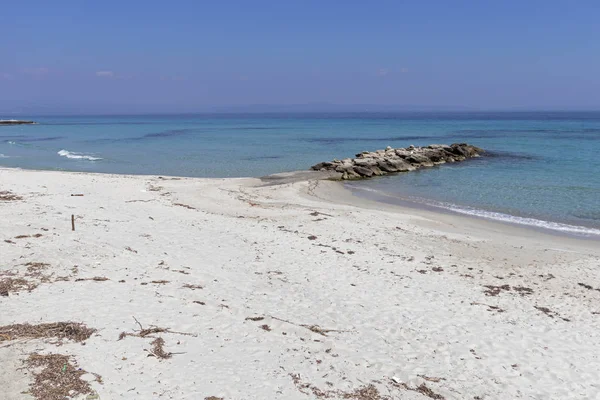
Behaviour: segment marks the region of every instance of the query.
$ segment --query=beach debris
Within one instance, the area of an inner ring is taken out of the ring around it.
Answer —
[[[24,290],[26,290],[30,292],[38,286],[38,284],[27,280],[23,278],[15,277],[8,277],[0,279],[0,296],[8,297],[10,293],[15,293]]]
[[[257,316],[255,317],[249,317],[245,318],[245,320],[256,321],[261,321],[265,319],[265,318],[261,316]]]
[[[522,296],[533,294],[533,289],[527,287],[521,286],[513,286],[511,289],[511,285],[505,284],[500,286],[490,285],[484,285],[485,288],[484,293],[487,296],[497,296],[504,291],[509,291],[513,290]]]
[[[488,307],[488,311],[492,312],[496,312],[500,313],[505,312],[505,310],[497,306],[494,306],[483,303],[473,302],[472,301],[471,305],[480,305]]]
[[[24,362],[27,369],[34,375],[34,380],[29,389],[28,393],[38,400],[60,400],[78,397],[84,395],[91,395],[95,393],[87,380],[80,379],[89,372],[80,368],[73,362],[71,362],[71,356],[59,354],[43,354],[33,353]],[[96,382],[102,383],[101,375],[93,374]]]
[[[71,197],[82,197],[85,195],[83,194],[71,194]]]
[[[333,215],[320,212],[316,211],[312,212],[309,215],[317,217],[316,216],[322,215],[330,217],[333,217]]]
[[[551,318],[557,317],[561,319],[566,322],[571,322],[571,320],[567,318],[563,317],[560,316],[557,312],[553,311],[546,307],[535,306],[533,307],[542,312],[546,315]]]
[[[21,200],[24,199],[20,196],[15,194],[10,191],[0,191],[0,201],[14,201]]]
[[[600,288],[594,288],[593,286],[583,283],[578,283],[578,285],[586,289],[591,290],[595,290],[600,292]]]
[[[443,380],[447,380],[444,378],[435,377],[431,377],[424,375],[416,375],[418,376],[424,379],[424,380],[437,383]]]
[[[72,231],[75,231],[75,218],[73,214],[71,216],[71,221]]]
[[[22,339],[35,339],[56,338],[60,342],[64,339],[68,339],[77,342],[82,342],[90,337],[97,329],[89,328],[84,324],[70,321],[68,322],[44,323],[35,325],[27,324],[16,324],[0,326],[0,341]]]
[[[361,400],[391,400],[393,397],[381,394],[377,387],[372,383],[364,385],[351,391],[333,390],[323,390],[312,384],[307,382],[303,382],[299,374],[294,374],[290,373],[293,383],[300,392],[306,395],[310,395],[311,394],[317,398],[333,399],[332,398],[338,399]],[[328,386],[333,386],[330,382]]]
[[[148,191],[160,191],[164,189],[162,186],[155,186],[151,184],[148,187]]]
[[[533,289],[521,286],[513,286],[512,289],[513,290],[520,294],[522,296],[533,294]]]
[[[334,160],[330,162],[322,162],[312,166],[311,169],[317,171],[331,171],[337,172],[342,180],[362,179],[394,173],[412,171],[424,167],[430,167],[448,162],[458,162],[477,157],[484,153],[483,149],[464,143],[456,143],[451,145],[435,144],[424,147],[416,147],[411,145],[407,148],[394,149],[388,146],[385,150],[379,150],[372,152],[365,151],[358,154],[353,158],[348,158],[341,160]]]
[[[484,285],[484,286],[487,290],[483,291],[486,296],[497,296],[503,291],[509,291],[511,287],[507,284],[504,285],[499,286],[489,285]]]
[[[149,353],[148,356],[153,356],[159,359],[168,359],[172,357],[173,353],[167,352],[164,351],[164,347],[163,347],[165,343],[163,337],[159,337],[152,341],[151,344],[153,346],[151,350],[145,349],[143,350],[145,350]]]
[[[97,277],[87,278],[79,278],[75,279],[75,282],[86,281],[94,281],[98,282],[110,280],[109,278],[96,276]]]
[[[318,325],[312,324],[314,325],[304,324],[298,324],[291,321],[272,316],[271,317],[271,318],[276,320],[290,324],[307,329],[322,336],[329,336],[326,334],[333,332],[349,332],[347,331],[342,330],[326,329],[322,328]]]
[[[209,397],[205,397],[204,400],[226,400],[222,397],[210,396]]]
[[[164,328],[152,325],[150,328],[143,328],[142,324],[133,315],[133,318],[140,329],[138,330],[134,330],[135,333],[121,332],[117,340],[121,340],[129,336],[134,337],[139,337],[143,338],[150,337],[155,338],[152,335],[159,333],[169,333],[190,336],[197,337],[197,335],[189,333],[182,332],[172,331],[168,328]]]
[[[31,235],[24,235],[26,234],[16,236],[14,237],[15,239],[32,238],[38,238],[43,236],[42,234],[38,233],[37,234]]]
[[[189,209],[194,210],[196,210],[196,208],[186,204],[180,203],[173,203],[173,205]]]
[[[185,284],[181,287],[184,288],[186,288],[194,290],[199,289],[203,289],[203,287],[202,285],[192,284]]]
[[[317,238],[317,236],[311,235],[307,237],[309,241],[310,240],[316,240]]]
[[[270,325],[264,324],[260,326],[260,328],[266,331],[271,331],[272,329],[268,326]]]
[[[406,384],[402,382],[398,382],[393,378],[390,379],[392,386],[403,389],[417,392],[425,396],[435,400],[445,400],[445,397],[435,392],[424,383],[423,383],[416,387],[411,387]],[[423,375],[419,375],[419,377],[432,382],[438,382],[446,379],[442,378],[435,378],[427,377]]]
[[[45,270],[51,264],[40,262],[28,262],[23,265],[27,266],[27,275],[30,276],[37,276],[41,275],[41,271]]]

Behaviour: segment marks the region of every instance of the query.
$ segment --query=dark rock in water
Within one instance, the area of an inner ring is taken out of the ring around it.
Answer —
[[[37,123],[33,121],[19,120],[0,120],[0,126],[3,125],[14,125],[33,124],[37,124]]]
[[[478,157],[485,151],[480,148],[464,143],[456,143],[451,145],[439,144],[433,144],[426,147],[416,147],[411,145],[407,148],[394,149],[390,147],[372,152],[365,151],[357,154],[355,159],[334,160],[330,162],[322,162],[311,167],[314,171],[333,171],[341,174],[342,180],[367,178],[394,173],[411,171],[423,167],[430,167],[448,162],[462,161],[468,158]]]

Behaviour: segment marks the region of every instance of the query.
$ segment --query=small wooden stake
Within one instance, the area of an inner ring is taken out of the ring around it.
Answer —
[[[71,216],[72,231],[75,231],[75,221],[73,213]]]

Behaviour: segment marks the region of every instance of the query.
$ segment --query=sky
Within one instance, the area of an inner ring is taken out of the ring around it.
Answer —
[[[314,103],[359,104],[480,109],[531,109],[600,110],[600,1],[558,1],[552,0],[446,1],[265,0],[174,0],[169,2],[153,0],[54,1],[2,0],[0,19],[0,113],[59,112],[200,112],[220,107],[263,104],[284,105]]]

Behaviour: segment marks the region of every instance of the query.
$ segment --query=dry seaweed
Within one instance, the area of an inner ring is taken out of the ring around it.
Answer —
[[[46,323],[34,325],[28,324],[16,324],[4,326],[0,326],[0,341],[6,340],[25,339],[32,339],[55,338],[59,340],[68,339],[77,342],[81,342],[88,339],[96,330],[81,323],[71,322],[59,322],[55,323]]]
[[[15,194],[10,191],[0,191],[0,201],[15,201],[24,199],[22,197]]]
[[[98,281],[96,282],[106,281],[110,279],[105,277],[100,277],[96,276],[98,277],[86,278],[79,278],[75,279],[76,282],[85,281]]]
[[[258,317],[249,317],[245,318],[245,320],[256,321],[260,321],[264,320],[264,317],[260,316],[256,316]]]
[[[163,328],[155,326],[151,326],[150,328],[143,328],[142,324],[134,317],[133,318],[140,329],[134,332],[136,333],[121,332],[119,336],[118,340],[122,340],[128,336],[145,338],[146,337],[154,337],[153,334],[160,333],[170,333],[183,335],[190,336],[197,336],[197,335],[189,333],[172,331],[168,328]]]
[[[176,206],[177,206],[193,210],[196,210],[196,208],[186,204],[180,203],[172,203]]]
[[[489,285],[484,285],[484,286],[487,290],[483,291],[486,296],[497,296],[503,291],[508,291],[510,290],[510,286],[506,284],[504,285],[499,286]]]
[[[18,278],[9,277],[0,279],[0,296],[9,296],[10,293],[14,293],[25,290],[29,291],[29,292],[36,288],[39,285],[37,283],[29,281],[23,278]]]
[[[300,392],[307,395],[311,394],[317,398],[327,399],[334,398],[338,398],[352,400],[391,400],[391,397],[382,395],[374,384],[364,385],[351,391],[347,392],[339,390],[324,390],[306,382],[302,382],[299,374],[290,374],[294,384]]]
[[[149,353],[148,357],[149,356],[153,356],[160,359],[167,359],[171,358],[173,353],[167,352],[165,352],[163,347],[165,343],[164,340],[160,336],[150,343],[153,345],[153,346],[151,350],[147,350]]]
[[[70,355],[53,354],[41,355],[33,352],[25,362],[26,368],[30,370],[34,377],[34,381],[30,386],[29,392],[35,399],[42,400],[62,400],[79,396],[94,393],[89,383],[81,379],[87,372],[76,365],[70,362]],[[101,382],[101,377],[95,373],[96,381]]]
[[[184,288],[188,288],[193,290],[198,289],[203,289],[203,286],[199,285],[189,284],[185,284],[181,287]]]

